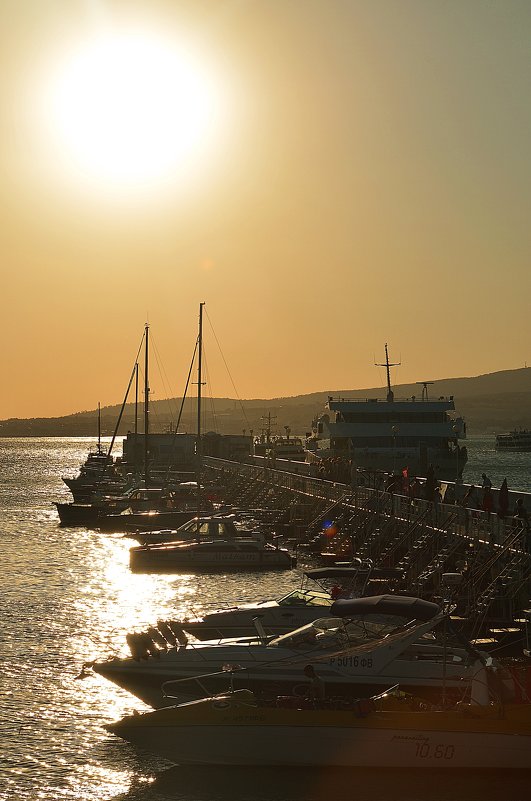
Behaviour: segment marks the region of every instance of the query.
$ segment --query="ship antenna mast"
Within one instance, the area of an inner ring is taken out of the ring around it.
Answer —
[[[390,371],[390,367],[396,366],[400,366],[402,363],[390,363],[388,353],[388,346],[385,342],[385,356],[386,360],[384,364],[380,364],[376,363],[375,366],[379,366],[386,367],[387,383],[387,390],[388,388],[387,397],[387,402],[393,402],[394,398],[394,394],[391,388]]]
[[[424,381],[422,382],[416,382],[417,384],[422,386],[423,387],[422,392],[422,400],[428,400],[428,387],[429,385],[433,385],[435,383],[432,381]]]

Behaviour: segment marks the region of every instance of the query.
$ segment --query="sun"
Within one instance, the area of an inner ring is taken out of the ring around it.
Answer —
[[[185,171],[200,160],[206,148],[219,138],[222,124],[221,92],[213,74],[197,57],[160,34],[149,34],[144,31],[114,32],[99,34],[68,52],[55,65],[47,93],[46,116],[51,133],[64,161],[87,177],[126,188],[134,184],[169,178],[173,174]]]

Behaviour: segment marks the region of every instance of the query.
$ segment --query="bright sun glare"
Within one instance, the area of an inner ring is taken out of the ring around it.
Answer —
[[[198,59],[162,36],[132,31],[107,33],[84,43],[61,60],[54,73],[47,99],[47,118],[52,127],[52,133],[64,156],[79,171],[93,179],[121,186],[158,180],[189,169],[215,140],[220,126],[221,94],[213,76]]]

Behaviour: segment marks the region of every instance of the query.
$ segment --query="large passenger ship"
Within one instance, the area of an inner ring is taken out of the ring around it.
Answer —
[[[454,416],[455,408],[453,396],[432,399],[428,397],[428,386],[433,382],[422,382],[422,398],[414,396],[404,399],[395,399],[390,380],[390,365],[387,344],[385,348],[387,379],[387,398],[352,399],[328,397],[326,412],[312,423],[312,434],[307,441],[308,449],[321,458],[341,456],[350,459],[355,467],[377,471],[400,472],[407,468],[409,475],[425,476],[431,465],[438,479],[454,480],[460,479],[467,460],[467,448],[459,445],[459,440],[466,437],[466,424],[462,418]]]
[[[514,430],[508,433],[496,435],[496,451],[515,452],[531,452],[531,430],[523,429],[519,430]]]

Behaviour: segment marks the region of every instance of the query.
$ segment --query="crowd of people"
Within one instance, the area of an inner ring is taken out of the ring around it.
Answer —
[[[460,506],[465,512],[465,521],[468,527],[469,519],[475,513],[497,514],[501,518],[513,517],[513,523],[531,534],[529,515],[522,497],[518,498],[511,513],[506,480],[498,491],[493,490],[492,481],[486,473],[482,474],[481,486],[471,485],[462,493],[458,484],[438,481],[433,466],[428,467],[425,479],[410,475],[406,467],[398,473],[388,473],[356,469],[353,461],[342,457],[329,457],[313,464],[314,476],[325,480],[367,487],[408,497],[411,501],[424,500],[433,504],[436,510],[439,503]]]

